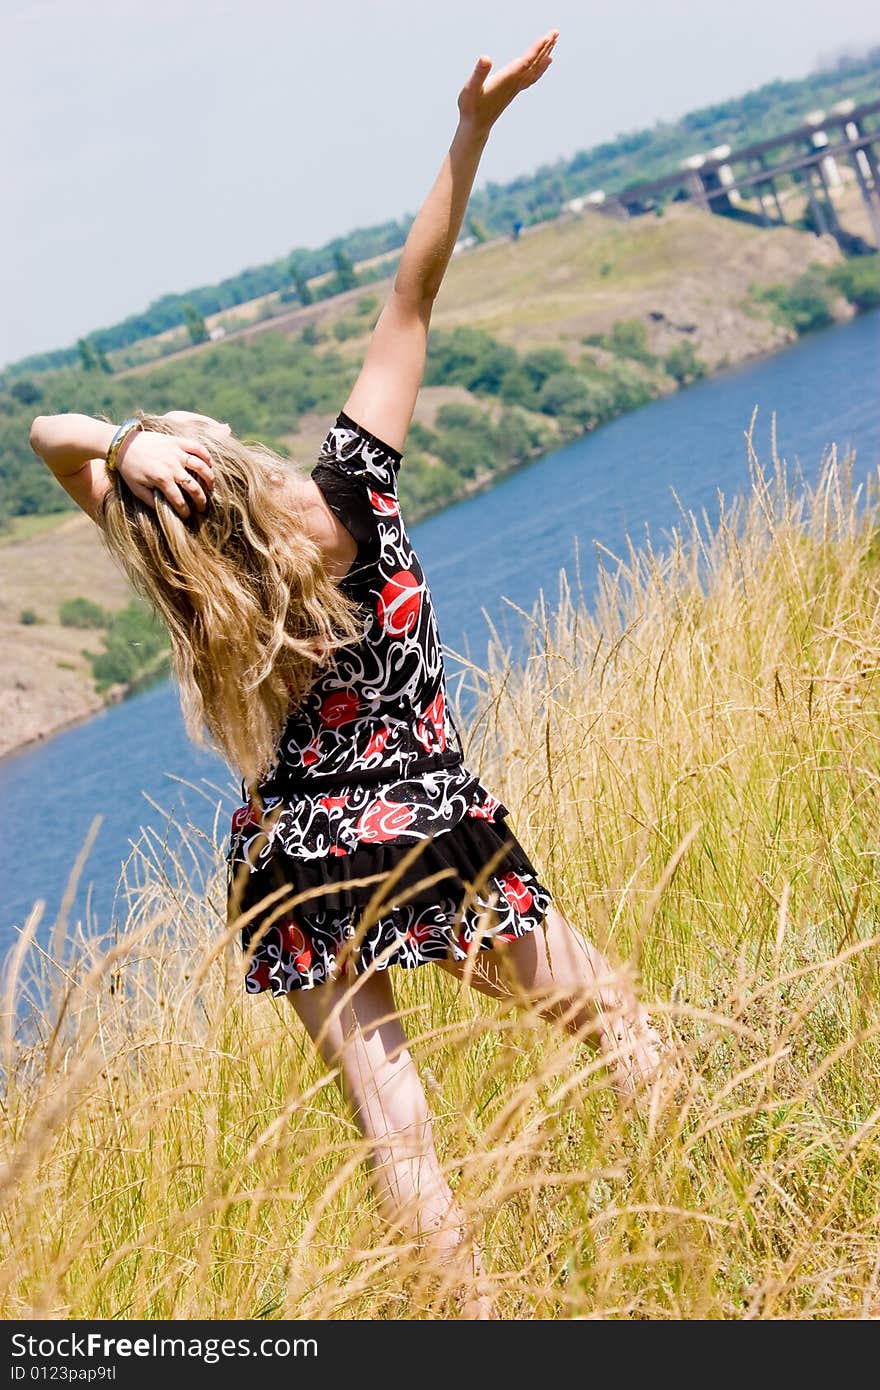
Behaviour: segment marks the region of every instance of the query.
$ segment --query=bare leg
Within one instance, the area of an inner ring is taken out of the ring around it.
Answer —
[[[314,989],[294,991],[288,996],[328,1066],[339,1067],[341,1084],[359,1127],[370,1145],[372,1176],[384,1215],[391,1225],[413,1237],[436,1256],[440,1266],[461,1263],[471,1298],[466,1315],[486,1316],[478,1290],[472,1284],[480,1269],[479,1253],[463,1240],[462,1217],[437,1159],[425,1093],[399,1017],[388,972],[375,972],[352,983],[345,980],[325,983]]]
[[[443,967],[492,997],[515,1000],[519,997],[535,1006],[543,1017],[559,1019],[569,1031],[603,1051],[616,1088],[623,1094],[631,1094],[656,1072],[665,1049],[627,978],[613,968],[590,942],[576,933],[561,912],[551,905],[543,928],[463,962],[443,962]]]

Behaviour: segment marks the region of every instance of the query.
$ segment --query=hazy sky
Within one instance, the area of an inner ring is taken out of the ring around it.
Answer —
[[[481,51],[503,62],[552,24],[563,31],[553,67],[538,89],[525,95],[493,135],[480,176],[500,181],[621,132],[748,89],[772,78],[804,75],[823,53],[880,39],[875,0],[605,0],[309,0],[0,0],[0,116],[8,150],[0,197],[3,234],[0,363],[42,349],[57,347],[142,307],[164,291],[188,289],[349,229],[415,210],[453,133],[457,90]]]

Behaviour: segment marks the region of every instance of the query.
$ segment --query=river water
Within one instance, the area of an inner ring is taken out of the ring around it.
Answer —
[[[686,509],[716,511],[719,490],[729,499],[749,487],[748,459],[744,436],[757,406],[755,441],[759,459],[770,464],[771,419],[775,415],[778,453],[813,479],[830,444],[856,448],[856,476],[863,477],[880,465],[880,421],[876,391],[880,359],[880,310],[802,341],[782,354],[716,377],[621,418],[414,528],[413,532],[433,593],[445,643],[480,660],[487,648],[487,615],[515,642],[519,620],[504,598],[529,611],[542,588],[552,601],[563,566],[573,574],[576,558],[587,595],[596,575],[594,541],[619,552],[628,533],[638,542],[649,527],[655,546],[680,517],[676,496]],[[104,818],[88,856],[73,907],[73,920],[86,914],[102,928],[125,911],[113,902],[121,865],[147,829],[152,854],[160,858],[170,816],[183,817],[209,831],[221,797],[224,830],[236,793],[233,778],[214,755],[191,747],[182,728],[174,687],[167,681],[48,741],[0,762],[0,953],[8,947],[35,900],[45,898],[50,922],[94,817]]]

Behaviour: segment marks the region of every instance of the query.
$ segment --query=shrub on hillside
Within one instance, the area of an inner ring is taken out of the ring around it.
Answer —
[[[535,410],[539,409],[538,394],[534,382],[521,363],[507,372],[501,382],[498,395],[505,404],[521,406],[525,408]]]
[[[647,327],[640,319],[630,319],[616,322],[610,333],[592,333],[583,340],[587,345],[599,347],[618,356],[630,359],[646,365],[653,365],[656,361],[656,356],[647,348]]]
[[[663,360],[664,370],[681,386],[703,378],[706,374],[706,367],[697,354],[692,343],[686,341],[677,345],[667,353]]]
[[[550,425],[518,408],[505,409],[494,428],[493,441],[500,459],[517,464],[524,463],[549,447],[555,436]]]
[[[862,311],[880,306],[880,253],[851,259],[832,268],[828,274],[828,282],[851,303]]]
[[[510,456],[502,450],[498,431],[485,411],[479,407],[457,403],[447,403],[438,409],[430,449],[450,471],[469,479],[510,462]]]
[[[540,409],[548,415],[561,418],[587,428],[603,417],[603,403],[597,397],[597,393],[584,377],[570,367],[556,373],[546,380],[539,394]]]
[[[829,325],[833,320],[834,291],[821,267],[812,267],[787,286],[771,286],[758,293],[758,298],[769,304],[776,320],[800,335]]]
[[[401,470],[399,486],[402,505],[409,515],[415,518],[445,506],[461,495],[461,481],[457,473],[440,459],[429,460],[418,449],[408,450],[406,467]]]
[[[648,350],[646,325],[640,320],[633,319],[616,322],[613,326],[610,337],[610,349],[622,356],[647,364],[653,364],[656,360],[655,355]]]
[[[89,658],[98,690],[103,691],[115,684],[130,684],[145,675],[162,668],[162,657],[168,645],[167,633],[156,617],[140,600],[132,600],[127,606],[110,617],[104,637],[104,651]]]
[[[22,377],[12,383],[9,389],[11,396],[22,405],[29,406],[39,404],[43,397],[43,390],[28,378]]]
[[[521,367],[536,390],[540,390],[550,375],[566,371],[570,364],[566,355],[560,348],[543,348],[533,350],[524,354],[521,363]]]
[[[578,372],[588,383],[592,396],[597,422],[602,422],[646,403],[658,394],[657,386],[653,380],[645,375],[642,366],[620,357],[615,358],[606,366],[600,366],[590,354],[584,354],[578,365]]]
[[[477,392],[497,394],[506,375],[518,365],[518,356],[514,349],[497,341],[484,331],[464,326],[447,333],[436,334],[429,342],[425,378],[426,385],[441,385],[458,384]]]
[[[108,622],[108,615],[99,605],[84,597],[74,597],[63,602],[59,607],[59,620],[62,626],[83,629],[97,629],[105,627]]]
[[[450,402],[442,405],[438,408],[435,418],[435,430],[473,430],[478,431],[483,428],[486,422],[486,415],[484,410],[477,406],[455,402]]]

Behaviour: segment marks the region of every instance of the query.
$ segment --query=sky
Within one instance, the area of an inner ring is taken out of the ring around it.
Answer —
[[[615,135],[747,90],[773,78],[801,77],[824,55],[880,40],[875,0],[654,0],[291,0],[0,0],[0,117],[7,147],[0,196],[3,245],[0,363],[69,343],[142,307],[162,293],[191,289],[288,252],[417,209],[454,132],[457,92],[481,52],[502,64],[550,26],[562,30],[556,60],[541,85],[522,96],[494,131],[477,181],[502,181]]]

